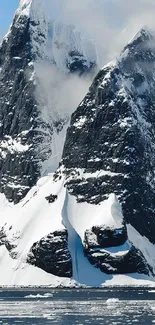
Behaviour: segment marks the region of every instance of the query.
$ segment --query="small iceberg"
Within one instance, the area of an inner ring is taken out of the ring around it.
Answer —
[[[114,306],[119,303],[119,299],[117,298],[111,298],[107,299],[106,303],[108,307],[111,306],[113,307]]]

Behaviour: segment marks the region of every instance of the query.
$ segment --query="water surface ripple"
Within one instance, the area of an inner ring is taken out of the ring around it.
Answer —
[[[86,324],[90,325],[112,325],[141,324],[148,325],[155,324],[155,290],[146,288],[136,289],[120,288],[122,289],[112,288],[107,288],[105,289],[57,289],[5,290],[0,290],[0,324],[7,325],[14,325],[18,324],[27,325],[44,325],[48,324],[57,325],[82,325]]]

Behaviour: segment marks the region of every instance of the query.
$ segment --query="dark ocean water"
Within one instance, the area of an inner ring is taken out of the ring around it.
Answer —
[[[7,325],[13,324],[32,325],[44,325],[48,324],[57,325],[84,325],[82,324],[94,325],[107,324],[111,325],[142,324],[146,325],[155,324],[155,290],[146,288],[136,289],[123,288],[119,289],[113,288],[108,288],[104,289],[72,289],[68,290],[60,289],[8,290],[0,290],[0,324]]]

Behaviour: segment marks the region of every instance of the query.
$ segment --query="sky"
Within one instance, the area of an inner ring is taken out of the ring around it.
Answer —
[[[46,0],[46,5],[48,2],[48,11],[51,18],[57,18],[76,25],[86,32],[93,40],[95,39],[98,47],[104,48],[104,57],[107,50],[107,60],[110,60],[118,54],[126,44],[143,25],[152,25],[155,29],[155,0]],[[15,11],[19,4],[19,0],[0,0],[0,41],[5,34],[6,34],[11,23]]]
[[[11,23],[16,9],[18,7],[19,1],[20,0],[0,0],[0,40],[6,34]]]

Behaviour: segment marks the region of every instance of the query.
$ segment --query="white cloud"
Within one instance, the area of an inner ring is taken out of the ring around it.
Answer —
[[[100,60],[102,65],[108,61],[115,58],[126,44],[142,26],[147,25],[154,28],[155,6],[155,0],[56,0],[47,0],[50,14],[54,18],[63,19],[65,22],[74,24],[86,32],[93,40],[96,44],[100,56]]]
[[[36,95],[38,101],[42,104],[43,108],[44,120],[48,121],[52,120],[53,122],[58,120],[59,118],[63,118],[70,117],[73,112],[77,107],[87,92],[90,84],[90,78],[71,74],[65,74],[62,72],[55,66],[43,61],[43,62],[39,61],[39,62],[35,64],[35,69],[37,76],[39,82]]]

